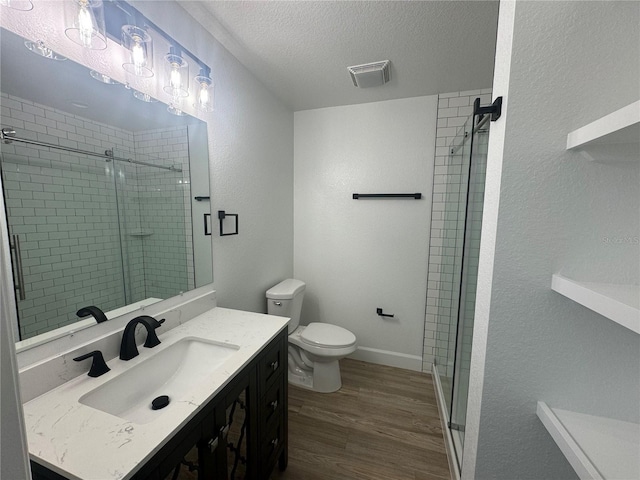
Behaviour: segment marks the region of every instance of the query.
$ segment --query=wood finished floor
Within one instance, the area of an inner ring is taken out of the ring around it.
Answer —
[[[441,480],[450,478],[449,469],[431,375],[347,359],[341,361],[343,386],[340,391],[330,394],[315,393],[289,385],[289,464],[286,472],[275,471],[270,480]]]

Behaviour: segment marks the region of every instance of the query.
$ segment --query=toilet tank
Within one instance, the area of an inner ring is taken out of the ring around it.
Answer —
[[[288,326],[288,332],[291,333],[297,328],[300,322],[300,317],[303,298],[306,285],[304,282],[294,279],[287,279],[270,288],[266,293],[268,308],[268,314],[278,316],[289,317],[291,320]]]

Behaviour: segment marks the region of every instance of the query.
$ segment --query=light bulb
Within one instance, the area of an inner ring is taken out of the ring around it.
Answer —
[[[207,70],[203,69],[198,76],[195,77],[195,81],[198,83],[199,87],[196,98],[195,108],[203,112],[209,112],[213,111],[213,83]]]
[[[181,76],[177,64],[173,64],[171,73],[170,78],[170,85],[174,88],[180,88],[181,84]]]
[[[201,107],[204,108],[209,105],[209,96],[208,87],[206,84],[202,84],[201,87],[199,98],[199,102]]]
[[[122,44],[130,53],[130,62],[126,63],[122,65],[126,72],[142,77],[151,77],[154,75],[153,70],[153,51],[152,40],[148,33],[143,29],[134,25],[124,25],[121,30],[122,32]]]
[[[95,22],[92,14],[85,1],[80,3],[77,22],[79,32],[79,36],[83,45],[88,48],[91,48],[93,35],[95,30]]]
[[[136,42],[131,50],[131,56],[135,71],[136,71],[136,75],[141,75],[142,70],[146,63],[146,56],[143,48],[140,42],[140,38],[135,38],[135,42]]]
[[[106,30],[104,18],[104,6],[102,0],[68,0],[64,2],[65,26],[65,35],[73,42],[86,48],[94,50],[101,50],[106,49]]]
[[[180,90],[182,85],[182,81],[181,74],[179,70],[179,65],[174,63],[171,68],[170,77],[170,86],[172,91],[171,93],[174,99],[180,98],[181,94]]]
[[[163,89],[173,100],[175,104],[183,97],[188,97],[188,88],[189,76],[188,63],[182,58],[180,54],[174,53],[174,49],[172,46],[169,54],[165,55],[165,74],[166,76],[165,85]]]

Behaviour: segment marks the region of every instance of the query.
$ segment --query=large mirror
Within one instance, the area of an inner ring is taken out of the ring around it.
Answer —
[[[96,305],[112,317],[212,282],[208,159],[206,123],[196,117],[169,113],[167,105],[133,89],[120,82],[109,83],[106,77],[75,61],[41,57],[25,47],[25,38],[3,28],[0,55],[1,126],[6,138],[0,145],[0,165],[12,255],[19,323],[19,342],[31,345],[63,333],[81,319],[75,314],[81,307]],[[83,321],[85,325],[94,324],[94,318]],[[42,45],[34,47],[42,53]]]

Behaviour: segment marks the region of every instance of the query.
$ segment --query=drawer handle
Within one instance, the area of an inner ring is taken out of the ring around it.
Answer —
[[[279,439],[278,438],[274,438],[270,443],[275,451],[276,447],[277,448],[279,441]]]
[[[278,401],[276,399],[269,404],[273,411],[275,411],[277,409],[278,405]]]
[[[226,441],[230,428],[230,427],[228,424],[220,429],[220,435],[222,438],[222,439]]]
[[[278,369],[279,365],[279,362],[276,360],[270,364],[270,368],[274,371]]]
[[[207,444],[207,445],[209,448],[211,453],[213,453],[217,448],[219,443],[218,438],[213,438],[212,440],[211,438]]]

